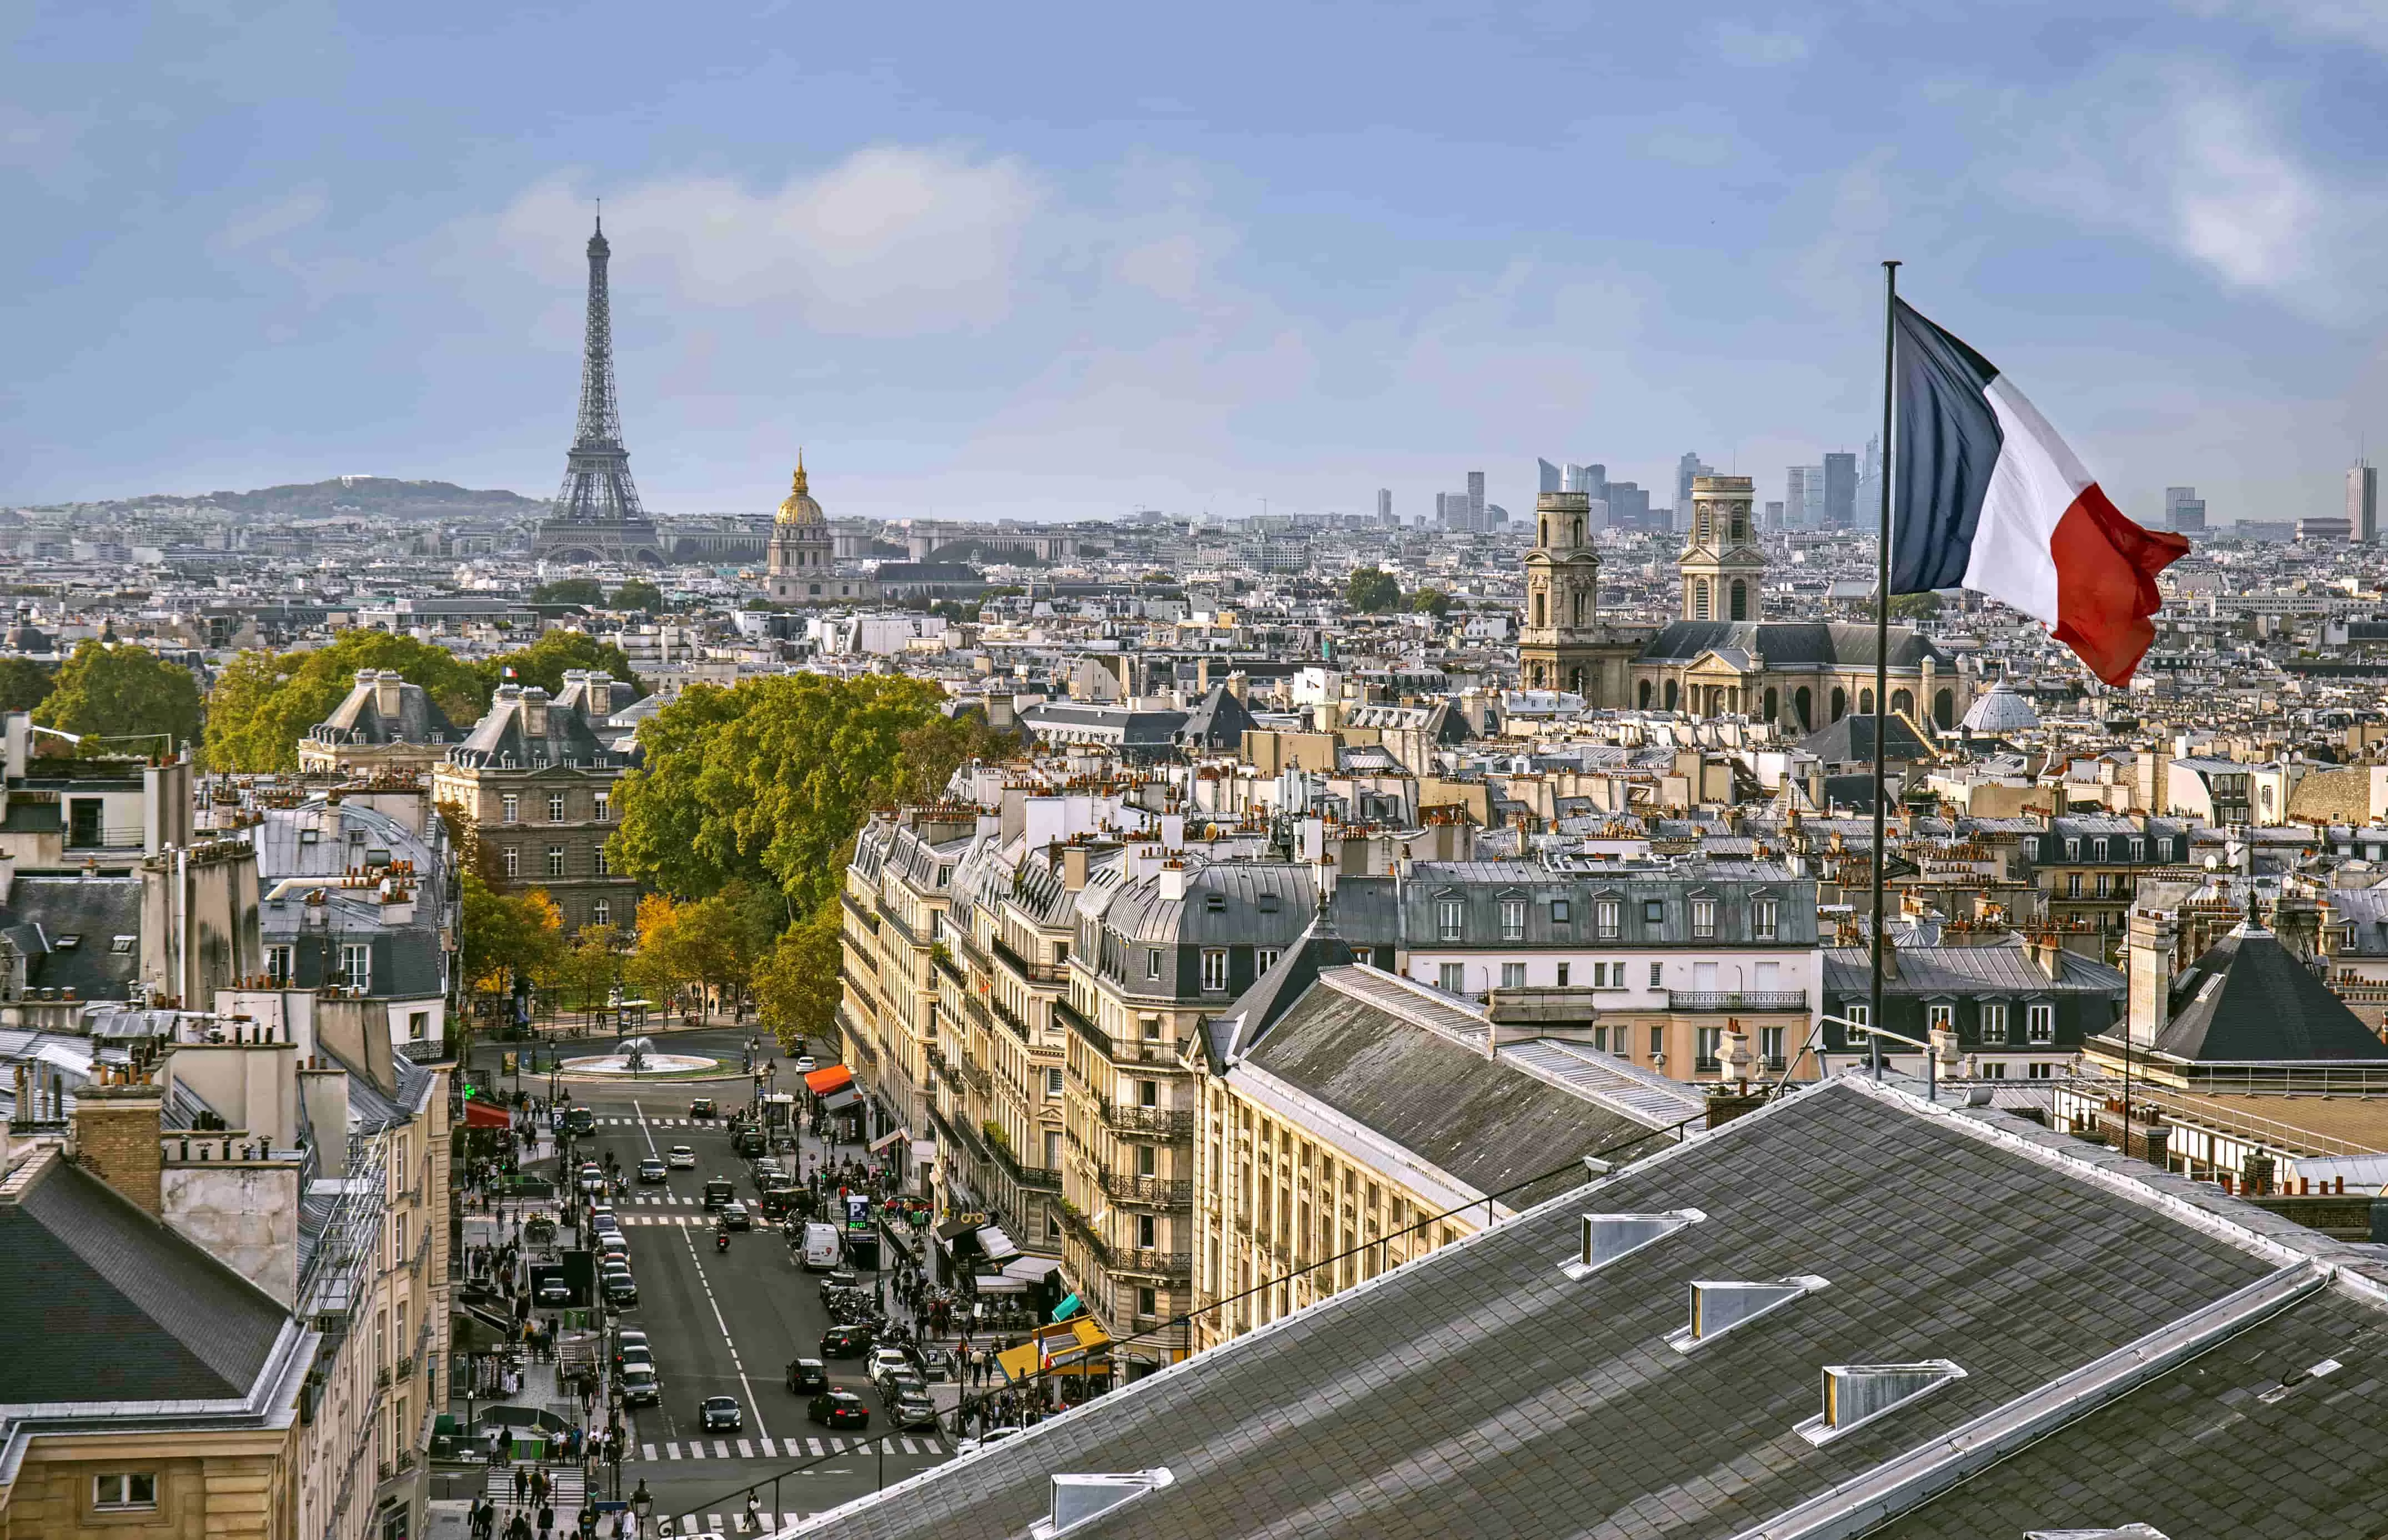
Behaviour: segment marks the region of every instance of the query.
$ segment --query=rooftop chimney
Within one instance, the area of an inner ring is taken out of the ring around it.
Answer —
[[[148,1083],[93,1082],[78,1092],[73,1117],[75,1151],[81,1165],[154,1217],[161,1214],[160,1177],[162,1163],[160,1141],[162,1098],[159,1088]]]

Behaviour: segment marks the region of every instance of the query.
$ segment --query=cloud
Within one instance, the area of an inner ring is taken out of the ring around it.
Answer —
[[[2182,0],[2182,8],[2195,15],[2247,21],[2293,37],[2350,42],[2388,54],[2388,9],[2374,0]]]
[[[1716,23],[1708,30],[1708,44],[1726,61],[1743,66],[1769,68],[1797,63],[1808,57],[1810,46],[1804,36],[1784,30],[1764,31],[1745,22],[1729,20]]]
[[[2379,314],[2383,304],[2367,273],[2388,229],[2388,185],[2375,176],[2334,170],[2299,155],[2279,121],[2279,107],[2205,64],[2176,60],[2127,64],[2087,79],[2055,101],[2028,103],[2023,151],[2004,176],[2008,189],[2025,199],[2061,209],[2088,223],[2130,229],[2221,280],[2316,319],[2345,322]]]
[[[956,149],[882,146],[862,150],[820,172],[758,191],[720,176],[658,180],[607,196],[605,211],[617,232],[634,232],[641,262],[663,267],[662,285],[673,299],[705,307],[737,309],[775,303],[792,305],[806,326],[821,333],[883,337],[992,326],[1011,309],[1023,239],[1048,197],[1040,182],[1014,159],[972,159]],[[551,181],[527,191],[498,217],[494,237],[522,261],[553,279],[576,273],[595,196],[574,181]]]
[[[66,112],[40,113],[13,102],[0,101],[0,170],[19,172],[45,192],[67,198],[81,198],[89,189],[98,172],[84,149],[83,139],[92,123],[88,114]]]
[[[329,210],[328,198],[320,188],[302,188],[243,211],[210,236],[209,245],[219,253],[230,254],[277,242],[314,224]]]

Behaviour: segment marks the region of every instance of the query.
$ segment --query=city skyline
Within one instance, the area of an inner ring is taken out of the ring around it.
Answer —
[[[1377,486],[1419,510],[1464,466],[1494,466],[1493,500],[1524,501],[1521,467],[1554,445],[1603,455],[1614,477],[1662,488],[1686,443],[1724,470],[1765,477],[1863,439],[1874,413],[1877,257],[1903,256],[1912,289],[2039,387],[2122,505],[2153,515],[2166,485],[2197,484],[2229,521],[2333,512],[2369,427],[2388,414],[2388,370],[2368,340],[2381,315],[2356,265],[2387,205],[2366,165],[2378,130],[2326,116],[2388,74],[2388,35],[2303,7],[2126,9],[2049,49],[2027,22],[1987,49],[1956,19],[1903,18],[1896,27],[1632,19],[1613,44],[1649,68],[1464,133],[1403,83],[1538,68],[1585,40],[1574,23],[1513,15],[1454,33],[1425,14],[1397,18],[1361,45],[1315,19],[1293,25],[1265,69],[1214,103],[1162,95],[1126,62],[1153,40],[1099,31],[1062,49],[959,12],[894,46],[882,22],[845,17],[737,19],[660,37],[627,10],[566,34],[464,12],[413,34],[305,11],[248,24],[177,15],[136,33],[107,17],[57,10],[16,38],[1,173],[31,235],[6,255],[20,385],[0,405],[0,501],[40,502],[296,481],[352,470],[544,490],[578,356],[578,249],[601,196],[614,243],[620,372],[647,501],[661,512],[768,506],[795,442],[812,444],[843,508],[882,515],[1091,517],[1136,507],[1364,509]],[[532,104],[502,83],[526,68],[582,73],[603,108]],[[1906,81],[1869,114],[1819,112],[1840,81]],[[1604,195],[1581,207],[1515,193],[1591,169]],[[754,132],[802,99],[808,134]],[[1726,206],[1760,235],[1711,239]],[[1190,70],[1223,44],[1194,36],[1177,53]]]

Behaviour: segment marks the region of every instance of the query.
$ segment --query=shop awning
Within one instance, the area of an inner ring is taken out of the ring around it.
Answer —
[[[808,1074],[804,1077],[807,1088],[816,1095],[827,1096],[851,1084],[853,1078],[851,1070],[844,1064],[833,1064]]]
[[[937,1159],[937,1145],[934,1139],[916,1139],[911,1142],[911,1157],[917,1165],[930,1165]]]
[[[823,1109],[834,1112],[858,1103],[861,1100],[859,1090],[849,1084],[824,1097]]]
[[[1027,1281],[1002,1274],[983,1274],[974,1276],[972,1286],[977,1293],[984,1295],[1024,1293],[1028,1287]]]
[[[469,1127],[482,1127],[503,1128],[510,1126],[512,1119],[506,1110],[493,1103],[476,1100],[465,1103],[465,1125]]]
[[[1064,1323],[1038,1328],[1033,1340],[998,1355],[997,1362],[1009,1381],[1019,1381],[1043,1371],[1076,1372],[1067,1367],[1082,1363],[1111,1342],[1099,1325],[1083,1315]]]
[[[1058,1259],[1029,1256],[1020,1256],[1012,1259],[1005,1264],[1002,1270],[1005,1276],[1021,1279],[1028,1284],[1040,1282],[1060,1269],[1061,1264]]]
[[[983,1254],[990,1262],[1003,1263],[1020,1255],[1019,1248],[1000,1227],[985,1226],[978,1230],[977,1239]]]
[[[869,1144],[868,1149],[870,1153],[877,1154],[884,1152],[890,1146],[902,1139],[908,1138],[908,1131],[899,1127],[891,1131],[878,1139]]]

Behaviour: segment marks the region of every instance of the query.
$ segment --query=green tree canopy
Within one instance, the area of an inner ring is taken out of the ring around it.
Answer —
[[[1347,580],[1344,597],[1347,607],[1357,613],[1369,614],[1382,613],[1398,607],[1402,597],[1398,580],[1373,565],[1355,568]]]
[[[596,579],[590,578],[569,578],[540,584],[533,590],[529,597],[531,604],[562,604],[598,606],[604,603],[603,586]]]
[[[1892,620],[1913,621],[1931,618],[1939,613],[1941,603],[1937,593],[1924,592],[1893,595],[1889,613]]]
[[[801,913],[810,913],[836,886],[852,840],[871,806],[895,797],[920,776],[906,765],[908,735],[937,719],[942,692],[933,682],[903,676],[870,675],[845,681],[802,673],[744,681],[729,689],[694,685],[652,718],[641,732],[646,764],[624,775],[616,796],[621,822],[608,847],[616,868],[675,896],[710,897],[739,879],[773,888]]]
[[[478,988],[505,989],[510,974],[553,979],[565,954],[559,909],[543,889],[518,895],[497,892],[468,868],[461,880],[460,961],[464,978]]]
[[[1452,607],[1452,600],[1448,593],[1431,587],[1422,587],[1410,595],[1410,608],[1414,613],[1426,614],[1440,618],[1446,615]]]
[[[616,646],[578,630],[556,630],[546,632],[529,646],[493,657],[476,666],[484,706],[510,667],[514,670],[514,681],[526,687],[537,685],[553,695],[562,690],[566,670],[592,670],[608,672],[614,679],[638,683],[626,655]]]
[[[32,714],[36,724],[86,736],[85,752],[147,753],[177,750],[199,738],[200,691],[192,672],[141,646],[84,641],[58,669],[51,691]]]
[[[773,1032],[784,1050],[793,1052],[798,1040],[829,1037],[841,992],[838,978],[842,957],[841,906],[833,896],[824,900],[807,919],[783,932],[753,971],[752,985],[763,1024]]]
[[[476,669],[441,647],[378,630],[348,630],[324,648],[286,654],[242,653],[222,671],[208,701],[206,751],[209,767],[221,770],[259,771],[296,770],[299,738],[332,713],[354,685],[354,674],[362,669],[393,669],[426,692],[457,727],[464,727],[479,719],[489,692]]]
[[[611,600],[615,609],[655,611],[664,608],[664,594],[657,586],[645,580],[633,579],[627,580],[616,589]]]
[[[54,681],[52,671],[44,666],[27,657],[0,657],[0,713],[33,710],[50,694]]]

